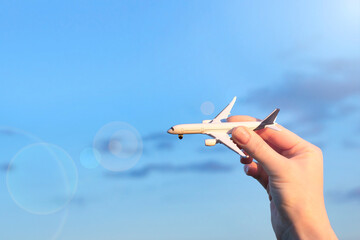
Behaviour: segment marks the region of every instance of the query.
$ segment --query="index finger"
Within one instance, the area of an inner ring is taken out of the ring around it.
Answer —
[[[253,117],[244,115],[238,115],[234,116],[231,116],[227,118],[227,121],[230,122],[240,122],[255,121],[262,121],[259,119],[257,119]]]
[[[282,131],[277,131],[270,129],[266,128],[259,130],[255,131],[267,142],[268,142],[280,150],[285,151],[291,149],[300,143],[305,142],[305,140],[304,140],[294,133],[290,131],[282,126],[278,124],[277,125],[281,130]],[[237,116],[232,116],[227,119],[228,122],[238,122],[257,121],[261,121],[253,117],[243,115],[239,115]]]

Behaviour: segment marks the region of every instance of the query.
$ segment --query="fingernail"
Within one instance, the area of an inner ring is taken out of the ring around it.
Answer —
[[[249,171],[249,165],[244,165],[244,170],[247,175]]]
[[[237,143],[242,144],[247,144],[250,138],[250,135],[248,131],[243,127],[237,127],[234,131],[232,135],[232,136]]]

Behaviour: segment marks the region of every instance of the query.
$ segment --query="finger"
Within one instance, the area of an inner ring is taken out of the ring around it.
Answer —
[[[232,132],[232,138],[237,145],[245,150],[249,155],[257,160],[261,163],[268,175],[275,175],[284,168],[285,164],[285,158],[279,154],[273,149],[257,134],[253,131],[245,127],[239,126],[241,127],[234,128]]]
[[[252,162],[253,160],[253,158],[246,153],[246,150],[245,152],[242,148],[241,150],[245,153],[244,154],[248,156],[247,158],[242,157],[240,158],[240,162],[243,164],[248,164]]]
[[[276,125],[282,130],[278,131],[277,131],[267,128],[262,129],[257,131],[257,134],[261,136],[265,141],[271,143],[271,145],[280,150],[281,151],[286,151],[291,149],[297,146],[302,145],[306,143],[306,141],[294,133],[285,128],[278,124]]]
[[[265,128],[261,130],[256,131],[264,140],[268,142],[277,149],[281,151],[285,151],[295,147],[296,146],[302,143],[303,143],[307,142],[292,132],[282,126],[278,124],[276,125],[282,130],[280,131],[276,131],[271,129]],[[230,122],[239,122],[256,121],[260,121],[260,120],[250,116],[239,115],[237,116],[232,116],[227,119]]]
[[[250,157],[245,158],[241,157],[240,160],[241,163],[244,164],[248,164],[252,162],[253,160],[253,158],[249,156]]]
[[[228,122],[240,122],[255,121],[260,121],[260,120],[250,116],[242,115],[237,115],[235,116],[231,116],[228,118],[227,119]]]
[[[252,177],[256,179],[265,189],[267,189],[268,183],[268,176],[264,170],[261,165],[255,162],[252,162],[252,163],[244,165],[244,170],[247,175]]]

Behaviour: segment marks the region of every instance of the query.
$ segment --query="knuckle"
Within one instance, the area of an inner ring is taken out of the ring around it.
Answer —
[[[311,144],[307,146],[305,152],[301,155],[305,158],[303,159],[318,159],[322,160],[323,157],[322,150],[318,147],[312,144]]]
[[[322,151],[318,146],[314,145],[313,144],[313,149],[314,153],[318,156],[322,156],[323,155]]]

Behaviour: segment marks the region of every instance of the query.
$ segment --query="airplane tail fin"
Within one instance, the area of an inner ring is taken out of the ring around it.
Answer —
[[[266,127],[266,128],[270,128],[277,131],[281,131],[280,130],[276,125],[276,121],[275,123],[278,114],[280,110],[280,109],[277,108],[268,116],[260,123],[258,127],[253,130],[258,130],[262,129]]]

